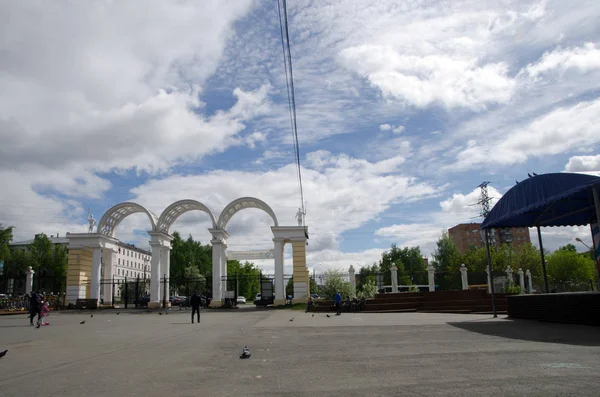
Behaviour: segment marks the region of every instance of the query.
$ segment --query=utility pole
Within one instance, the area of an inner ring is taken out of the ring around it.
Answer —
[[[487,256],[488,268],[488,272],[490,276],[490,288],[492,299],[493,318],[497,318],[497,314],[495,300],[495,293],[494,280],[492,271],[491,260],[489,237],[489,228],[484,229],[485,235],[485,240]],[[478,203],[482,208],[480,215],[485,219],[488,215],[490,211],[490,203],[491,199],[488,194],[488,190],[487,187],[490,182],[487,181],[482,183],[478,186],[480,189],[480,199]]]

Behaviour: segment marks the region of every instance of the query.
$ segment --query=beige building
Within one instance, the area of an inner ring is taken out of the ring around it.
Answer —
[[[485,245],[480,229],[481,223],[463,223],[448,229],[449,236],[456,246],[460,253],[465,253],[471,247],[484,247]],[[490,236],[490,244],[495,245],[508,244],[512,245],[513,249],[517,249],[527,243],[531,243],[529,229],[525,228],[512,228],[492,229]]]

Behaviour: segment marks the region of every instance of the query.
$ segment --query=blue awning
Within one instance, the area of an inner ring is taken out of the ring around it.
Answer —
[[[491,210],[481,226],[482,229],[491,228],[549,226],[578,226],[587,225],[596,221],[596,215],[592,187],[600,184],[600,177],[585,174],[563,173],[550,173],[531,177],[522,181],[506,192]]]

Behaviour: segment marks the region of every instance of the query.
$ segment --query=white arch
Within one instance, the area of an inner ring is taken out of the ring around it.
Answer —
[[[217,222],[215,217],[207,206],[195,200],[187,199],[180,200],[172,204],[163,211],[158,220],[157,225],[157,230],[167,234],[169,234],[169,230],[173,223],[183,214],[189,211],[195,210],[199,210],[207,213],[211,220],[214,229],[216,228]]]
[[[99,222],[97,232],[109,237],[113,237],[115,228],[127,217],[132,214],[143,212],[149,217],[152,227],[152,231],[156,230],[158,218],[155,214],[139,204],[131,202],[124,202],[114,206],[107,210]]]
[[[233,215],[245,208],[257,208],[262,210],[272,217],[274,222],[274,226],[278,226],[278,221],[274,212],[270,206],[263,201],[259,199],[251,197],[243,197],[233,201],[225,207],[225,208],[221,213],[218,220],[217,225],[219,229],[226,230],[227,224]]]

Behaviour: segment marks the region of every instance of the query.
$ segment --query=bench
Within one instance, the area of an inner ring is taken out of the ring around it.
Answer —
[[[488,288],[488,284],[477,284],[475,285],[469,285],[468,288],[470,290],[487,290]]]
[[[79,309],[94,309],[98,308],[98,301],[95,299],[77,299],[76,304],[76,308]]]

